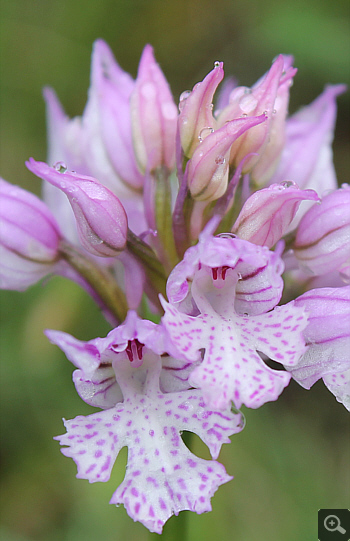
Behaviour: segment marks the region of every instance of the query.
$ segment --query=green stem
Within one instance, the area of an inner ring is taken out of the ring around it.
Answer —
[[[155,172],[155,181],[156,185],[155,194],[155,212],[156,228],[161,245],[164,251],[164,260],[169,272],[179,261],[176,250],[172,228],[171,192],[171,187],[168,168],[160,167]]]
[[[157,293],[161,293],[165,297],[166,285],[166,281],[167,277],[164,271],[163,266],[156,256],[152,248],[133,233],[132,231],[128,230],[127,241],[127,247],[132,254],[139,260],[142,265],[151,284]]]
[[[77,248],[66,241],[61,241],[60,246],[60,255],[92,288],[101,302],[101,305],[111,312],[118,322],[123,322],[126,317],[128,309],[127,301],[123,292],[119,287],[109,270],[95,264],[94,261],[86,256]]]

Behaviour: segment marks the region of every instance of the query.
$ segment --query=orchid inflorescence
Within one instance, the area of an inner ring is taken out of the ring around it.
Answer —
[[[49,138],[48,164],[29,159],[26,167],[44,181],[43,200],[1,179],[0,279],[2,289],[24,290],[48,275],[61,275],[79,284],[92,296],[113,328],[106,337],[83,342],[62,331],[46,330],[49,340],[60,347],[76,368],[72,378],[80,398],[102,411],[64,422],[67,432],[58,437],[64,455],[74,458],[79,476],[92,482],[107,481],[121,447],[128,446],[128,460],[125,478],[112,496],[111,503],[124,505],[130,517],[159,534],[168,518],[184,509],[202,513],[211,510],[211,498],[218,487],[232,478],[217,460],[222,444],[245,427],[241,406],[255,408],[277,399],[292,378],[308,390],[320,378],[339,401],[350,410],[350,254],[350,186],[337,187],[331,149],[336,113],[336,97],[345,90],[343,85],[328,86],[315,101],[288,118],[289,91],[296,73],[291,56],[278,55],[269,70],[251,89],[227,80],[213,105],[214,95],[224,76],[223,64],[217,61],[208,75],[191,90],[181,93],[178,108],[150,45],[143,50],[136,81],[119,67],[106,43],[99,39],[94,45],[88,102],[81,118],[68,119],[52,89],[45,88]],[[210,449],[212,461],[195,456],[180,437],[183,431],[196,433]],[[280,370],[272,369],[268,360],[280,363]]]

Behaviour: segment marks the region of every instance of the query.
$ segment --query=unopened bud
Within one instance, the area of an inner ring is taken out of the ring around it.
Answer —
[[[350,186],[344,184],[343,187],[330,193],[323,198],[322,202],[311,207],[306,213],[300,221],[294,245],[294,253],[302,267],[317,275],[322,275],[335,270],[343,271],[344,265],[350,258]]]
[[[260,116],[234,120],[225,124],[222,128],[209,134],[195,151],[192,158],[188,163],[188,184],[192,197],[199,201],[213,201],[219,198],[225,193],[228,183],[229,161],[229,154],[232,144],[245,132],[251,128],[265,121],[265,115]]]
[[[274,62],[269,70],[251,89],[244,87],[237,87],[232,91],[229,104],[220,114],[218,118],[218,123],[221,127],[225,122],[241,117],[250,117],[264,114],[266,117],[266,122],[250,130],[234,143],[231,150],[230,162],[237,166],[246,155],[252,154],[250,158],[244,162],[243,173],[249,172],[255,165],[264,152],[269,140],[271,124],[274,113],[275,102],[284,66],[284,60],[283,55],[279,55]]]
[[[142,173],[153,170],[163,165],[172,170],[175,160],[175,138],[178,112],[168,84],[163,73],[155,60],[152,47],[148,44],[144,49],[140,62],[135,87],[131,95],[131,112],[134,148],[139,167]]]
[[[12,185],[0,178],[0,250],[1,254],[0,261],[0,280],[1,288],[6,289],[23,290],[52,272],[54,265],[58,258],[58,247],[61,236],[59,228],[53,216],[47,206],[36,196],[17,186]]]
[[[109,190],[94,178],[80,175],[61,168],[57,170],[42,162],[37,162],[31,158],[26,164],[29,170],[44,180],[63,191],[67,195],[75,216],[80,240],[84,248],[94,255],[104,257],[114,257],[125,248],[127,232],[127,217],[124,209],[118,198]]]
[[[297,211],[302,200],[311,200],[316,201],[319,199],[317,193],[312,190],[300,190],[296,184],[286,181],[286,182],[260,190],[252,194],[245,203],[236,221],[232,230],[237,236],[258,245],[264,245],[270,248],[285,234]]]
[[[182,148],[186,157],[191,158],[195,150],[200,143],[200,134],[203,129],[214,129],[216,122],[212,114],[213,104],[213,97],[217,87],[223,79],[224,74],[223,67],[223,63],[219,62],[210,73],[206,76],[202,82],[196,84],[191,92],[184,92],[180,97],[179,107],[180,111],[179,120],[179,130]]]

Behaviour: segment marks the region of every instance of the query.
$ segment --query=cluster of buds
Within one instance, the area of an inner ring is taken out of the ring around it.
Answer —
[[[80,284],[96,301],[113,328],[106,337],[83,342],[61,331],[46,330],[47,337],[62,349],[76,368],[72,379],[82,400],[102,411],[65,422],[67,433],[58,437],[64,454],[76,460],[79,478],[107,482],[120,449],[129,446],[127,476],[114,493],[110,503],[124,504],[130,516],[158,534],[169,517],[186,509],[201,513],[211,510],[210,500],[217,488],[231,478],[217,459],[222,444],[245,426],[239,407],[257,408],[278,398],[292,377],[306,389],[322,378],[337,400],[350,410],[350,266],[350,186],[337,187],[331,149],[336,113],[336,97],[345,90],[342,85],[329,86],[314,102],[288,117],[289,91],[296,73],[291,56],[278,55],[267,73],[251,88],[227,84],[214,102],[215,94],[224,77],[223,62],[216,62],[211,72],[190,91],[182,92],[177,108],[170,87],[148,44],[143,51],[136,80],[119,67],[107,45],[99,39],[94,46],[88,103],[81,118],[68,119],[52,89],[45,89],[49,137],[48,164],[29,159],[26,167],[44,181],[43,200],[1,179],[0,188],[0,282],[3,289],[23,290],[49,275],[59,274]],[[196,433],[209,447],[213,460],[204,460],[191,453],[181,438],[182,430]],[[266,358],[279,362],[284,370],[274,370],[265,363]],[[280,304],[285,280],[288,284],[286,302]],[[155,322],[146,319],[151,310]]]

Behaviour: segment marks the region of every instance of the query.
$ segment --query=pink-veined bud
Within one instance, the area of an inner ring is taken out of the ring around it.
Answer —
[[[308,188],[315,189],[321,196],[326,190],[337,189],[337,183],[332,154],[332,143],[336,118],[336,97],[345,91],[345,85],[330,85],[325,88],[324,92],[311,103],[287,119],[286,126],[286,140],[277,169],[269,182],[278,183],[288,178],[292,179],[303,189]]]
[[[178,113],[169,86],[163,73],[154,58],[153,49],[150,45],[146,45],[141,56],[135,87],[131,95],[131,112],[134,148],[139,167],[142,172],[151,171],[163,165],[172,170],[175,160],[175,139]]]
[[[79,237],[83,247],[94,255],[104,257],[114,257],[125,248],[127,232],[127,217],[124,209],[118,198],[109,190],[92,177],[83,176],[73,172],[68,172],[63,166],[58,164],[56,168],[49,167],[46,163],[36,162],[32,157],[26,164],[29,170],[44,180],[63,191],[67,196],[75,215]]]
[[[289,103],[289,92],[293,82],[293,78],[298,69],[292,67],[293,57],[289,55],[284,57],[284,75],[281,76],[273,109],[268,140],[267,144],[259,160],[252,170],[251,175],[254,181],[261,186],[265,184],[270,179],[276,168],[281,154],[285,144],[285,129]]]
[[[220,129],[209,134],[195,151],[192,158],[188,163],[188,184],[192,197],[198,201],[214,201],[223,195],[227,189],[229,168],[229,154],[231,146],[238,137],[245,132],[255,126],[266,121],[265,114],[258,117],[254,117],[238,119],[228,122]]]
[[[232,91],[229,104],[218,116],[218,125],[221,126],[226,122],[235,118],[256,116],[264,114],[268,120],[265,123],[261,124],[248,132],[235,142],[231,149],[230,162],[237,166],[247,154],[254,153],[258,155],[253,155],[244,162],[243,173],[249,172],[256,164],[263,153],[268,143],[275,106],[276,97],[280,85],[283,80],[283,71],[285,61],[283,55],[279,55],[273,63],[270,69],[251,89],[246,87],[237,87]]]
[[[212,113],[213,105],[213,96],[218,86],[224,77],[223,62],[216,62],[213,70],[205,77],[203,81],[196,84],[191,92],[187,90],[181,94],[179,104],[180,115],[178,120],[181,143],[185,156],[191,158],[195,150],[200,143],[202,130],[214,130],[216,123]]]
[[[51,272],[55,263],[58,259],[58,247],[61,236],[59,228],[53,216],[47,206],[36,196],[17,186],[10,184],[4,180],[0,179],[0,271],[0,288],[5,289],[24,290]]]
[[[242,239],[247,240],[255,244],[267,246],[270,248],[285,234],[299,207],[301,201],[306,200],[318,201],[318,194],[312,190],[300,190],[295,183],[287,181],[278,185],[271,185],[270,187],[257,191],[250,196],[245,203],[231,231]]]
[[[300,221],[293,248],[296,257],[303,268],[317,275],[322,275],[332,271],[338,270],[345,273],[350,256],[350,186],[344,184],[341,188],[330,193],[323,198],[321,203],[311,207]]]

